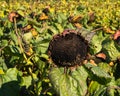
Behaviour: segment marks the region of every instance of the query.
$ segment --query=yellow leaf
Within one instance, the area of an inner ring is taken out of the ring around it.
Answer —
[[[78,16],[74,16],[72,20],[74,22],[79,22],[83,17],[80,15],[76,15]]]
[[[105,32],[107,33],[111,33],[112,34],[116,32],[114,31],[109,28],[105,26],[104,29]]]
[[[16,11],[22,16],[24,17],[25,15],[23,11],[21,10]]]
[[[55,8],[50,8],[49,11],[50,9],[50,13],[54,13],[55,12]]]
[[[31,47],[30,46],[29,50],[25,51],[26,55],[31,56],[33,53],[33,51]]]
[[[90,61],[90,65],[91,64],[95,66],[97,66],[97,65],[94,60],[91,59]]]
[[[0,75],[5,73],[3,71],[1,68],[0,70]]]
[[[75,27],[80,28],[82,27],[82,25],[78,23],[74,23]]]
[[[38,79],[36,74],[32,73],[32,76],[34,80],[37,80]]]
[[[26,65],[33,65],[33,63],[29,60],[28,60]]]
[[[40,20],[44,20],[48,19],[48,16],[43,13],[42,13],[40,17],[39,18]]]
[[[35,38],[38,34],[38,33],[34,28],[32,29],[31,30],[32,34]]]
[[[4,16],[4,11],[0,11],[0,17],[4,17],[5,15]]]
[[[115,65],[113,64],[115,63],[111,62],[109,64],[111,67]]]

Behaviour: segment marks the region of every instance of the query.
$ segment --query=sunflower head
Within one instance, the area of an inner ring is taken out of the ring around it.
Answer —
[[[79,34],[76,33],[75,30],[66,30],[60,34],[58,34],[52,37],[54,38],[51,40],[49,44],[48,51],[49,55],[52,60],[56,65],[65,67],[66,66],[68,67],[76,65],[81,65],[84,59],[86,59],[88,51],[89,45],[88,47],[88,42]],[[67,32],[68,31],[70,32]]]

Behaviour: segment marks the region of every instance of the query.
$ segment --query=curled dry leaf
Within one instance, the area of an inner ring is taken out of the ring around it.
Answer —
[[[120,46],[120,35],[116,40],[117,44],[119,44]]]
[[[21,15],[16,12],[11,12],[10,14],[9,12],[8,18],[10,22],[14,22],[14,18],[17,18],[15,19],[19,20],[23,17]]]
[[[33,26],[29,24],[25,26],[21,29],[23,30],[21,31],[28,32],[33,28]]]
[[[83,16],[79,15],[75,16],[70,16],[68,17],[68,21],[72,23],[77,23],[83,19]]]
[[[34,18],[38,15],[34,12],[32,12],[28,15],[32,18]]]
[[[106,59],[106,55],[103,53],[100,53],[96,54],[96,57],[100,58],[105,60]]]
[[[111,33],[112,34],[116,32],[114,30],[110,30],[112,29],[105,26],[103,29],[106,33]]]
[[[79,23],[74,23],[74,26],[77,28],[81,29],[82,27],[83,26]]]
[[[117,30],[113,36],[114,41],[115,40],[119,37],[120,37],[120,30]]]
[[[26,53],[27,56],[31,56],[33,53],[32,45],[31,47],[30,44],[26,44],[25,41],[23,47],[25,53]]]
[[[38,19],[41,20],[46,20],[50,18],[44,13],[42,13]]]
[[[28,51],[25,51],[25,52],[27,56],[31,56],[33,53],[33,51],[31,47]]]
[[[65,29],[62,33],[61,35],[65,36],[66,35],[72,33],[78,34],[77,33],[77,31],[75,30],[69,29]]]
[[[117,43],[119,46],[120,44],[120,30],[117,30],[115,34],[114,33],[113,38]]]
[[[47,6],[41,11],[47,15],[50,11],[49,8],[50,10],[50,6]]]
[[[91,64],[95,66],[97,66],[97,65],[94,60],[91,59],[90,61],[90,65]]]
[[[95,20],[95,16],[94,12],[89,12],[88,14],[89,18],[88,22],[93,22]]]

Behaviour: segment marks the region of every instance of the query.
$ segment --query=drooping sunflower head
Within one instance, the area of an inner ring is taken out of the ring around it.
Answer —
[[[55,35],[54,37],[53,35],[53,39],[50,41],[48,49],[49,55],[52,60],[56,65],[61,66],[66,66],[68,67],[73,66],[78,64],[78,65],[82,64],[83,60],[86,59],[88,51],[89,45],[88,47],[88,42],[79,34],[76,33],[75,30],[65,30],[63,33]]]

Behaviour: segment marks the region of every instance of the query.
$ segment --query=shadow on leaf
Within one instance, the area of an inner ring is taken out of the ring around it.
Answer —
[[[0,91],[0,96],[19,96],[19,92],[20,88],[19,83],[18,81],[10,81],[12,82],[5,83],[1,86]]]

